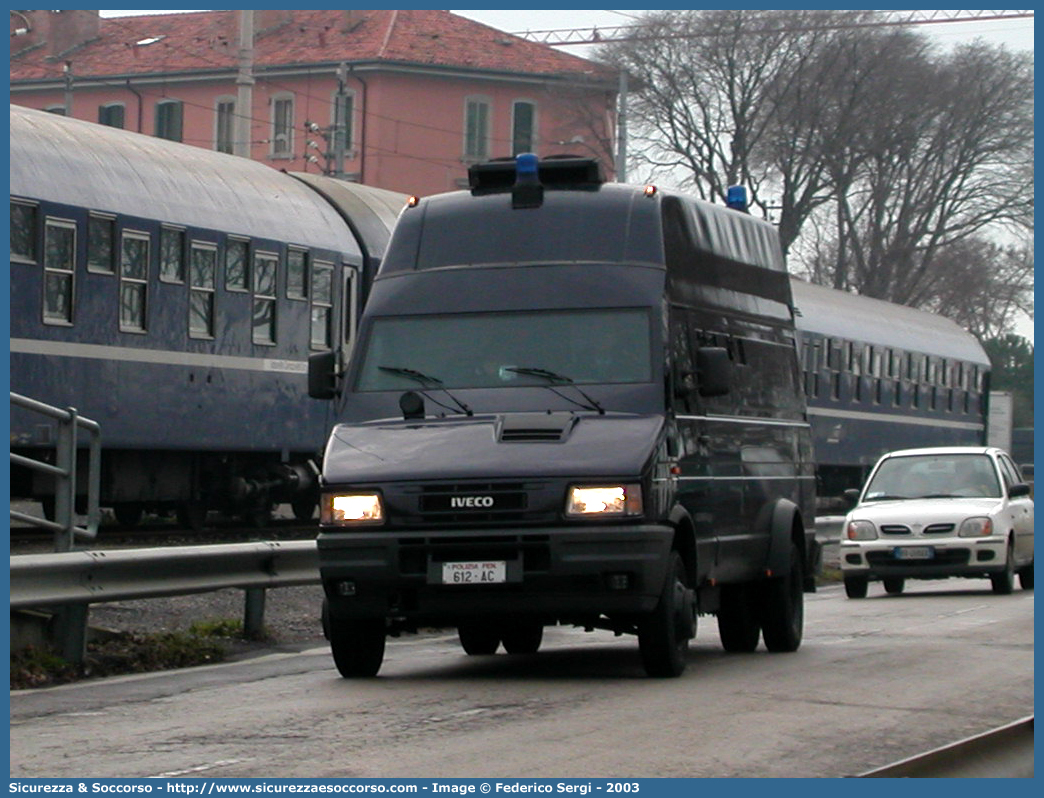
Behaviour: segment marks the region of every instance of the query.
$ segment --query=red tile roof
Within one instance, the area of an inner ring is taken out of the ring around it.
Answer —
[[[613,73],[592,62],[498,30],[443,10],[299,10],[255,12],[255,67],[375,61],[544,75],[565,75],[610,79]],[[48,47],[18,49],[18,39],[11,40],[11,81],[61,78],[63,62],[68,59],[77,78],[237,69],[239,11],[208,11],[202,12],[100,19],[98,36],[56,60],[48,59]]]

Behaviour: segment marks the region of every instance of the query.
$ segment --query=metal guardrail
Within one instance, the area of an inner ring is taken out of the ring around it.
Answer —
[[[79,664],[85,658],[88,606],[93,603],[156,598],[236,588],[245,590],[244,631],[248,636],[261,632],[267,588],[319,584],[318,552],[314,541],[293,541],[97,551],[80,551],[11,556],[10,605],[12,610],[59,607],[59,623],[54,638],[64,659]]]
[[[97,422],[79,415],[74,408],[62,409],[10,392],[11,405],[55,419],[59,425],[55,452],[55,464],[11,453],[10,462],[53,476],[55,480],[55,509],[53,521],[11,510],[10,519],[55,531],[55,546],[58,551],[72,550],[75,536],[96,538],[101,515],[99,506],[100,484],[100,427]],[[89,454],[87,480],[87,527],[79,527],[74,524],[77,486],[77,460],[78,434],[81,429],[89,434]]]
[[[1034,774],[1034,748],[1033,715],[1007,725],[900,761],[859,775],[857,778],[1031,778]]]
[[[34,608],[74,603],[85,604],[132,599],[144,599],[207,592],[227,588],[249,589],[319,584],[318,555],[315,541],[289,541],[96,551],[85,551],[11,556],[10,601],[12,609]]]

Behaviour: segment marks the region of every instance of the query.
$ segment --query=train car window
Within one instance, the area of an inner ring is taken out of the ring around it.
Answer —
[[[35,204],[11,200],[10,206],[10,247],[12,260],[35,262],[37,254],[38,209]]]
[[[169,99],[157,102],[155,108],[155,133],[157,137],[179,142],[182,142],[183,102]]]
[[[846,341],[847,356],[846,359],[848,371],[858,377],[861,373],[861,353],[859,348],[853,341]]]
[[[938,409],[938,386],[932,385],[929,390],[929,407],[932,411]]]
[[[233,154],[235,107],[235,99],[223,97],[217,100],[215,111],[215,149],[219,152]]]
[[[312,286],[310,344],[313,349],[328,349],[332,347],[333,268],[333,264],[329,262],[314,261],[312,265]]]
[[[108,103],[99,106],[98,113],[98,122],[103,125],[121,129],[125,128],[125,107],[123,103]]]
[[[267,345],[276,344],[276,285],[278,256],[275,252],[255,252],[253,261],[254,285],[252,336],[254,343]]]
[[[876,377],[874,381],[875,382],[874,393],[874,403],[879,405],[883,403],[883,386],[884,380],[880,377]]]
[[[160,279],[165,282],[185,283],[185,231],[181,229],[163,226],[160,233]]]
[[[923,360],[923,366],[922,375],[924,383],[933,384],[935,381],[936,376],[935,371],[935,364],[932,358],[926,355]]]
[[[286,295],[288,299],[307,300],[308,296],[308,259],[306,250],[289,247],[287,261],[287,272]]]
[[[294,100],[292,95],[282,94],[276,96],[272,101],[271,156],[275,158],[288,158],[293,157],[293,140]]]
[[[898,379],[894,381],[892,402],[893,406],[898,407],[902,405],[902,391],[903,383]]]
[[[151,239],[147,232],[124,230],[121,239],[120,264],[120,311],[119,322],[121,331],[130,332],[146,332],[146,326],[148,269]]]
[[[87,267],[90,272],[109,274],[115,274],[115,217],[92,213],[88,216],[87,229]]]
[[[250,286],[249,273],[249,241],[245,239],[240,239],[229,237],[226,242],[225,253],[225,289],[232,291],[248,291]]]
[[[835,371],[842,371],[842,343],[836,339],[828,339],[828,367]]]
[[[831,394],[830,398],[835,401],[840,399],[841,389],[841,373],[838,371],[834,371],[831,375]]]
[[[344,277],[343,303],[344,311],[342,315],[343,323],[343,343],[347,346],[353,342],[356,331],[356,321],[358,317],[357,303],[356,272],[353,268],[347,267],[342,270]]]
[[[919,408],[921,404],[921,385],[916,383],[911,386],[911,407],[915,409]]]
[[[73,320],[73,308],[76,241],[76,221],[48,217],[45,221],[44,247],[43,317],[46,324],[71,324]]]
[[[191,338],[214,338],[216,270],[217,272],[217,248],[215,244],[194,241],[191,246],[190,273],[189,331]]]

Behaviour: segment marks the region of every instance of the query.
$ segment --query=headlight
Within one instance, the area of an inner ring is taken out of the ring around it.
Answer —
[[[384,520],[383,506],[380,494],[368,493],[351,494],[347,493],[324,494],[321,503],[321,523],[325,525],[336,525],[345,526],[382,524]]]
[[[870,521],[856,520],[848,523],[846,531],[846,536],[848,540],[875,540],[878,536],[875,526]]]
[[[973,517],[963,521],[957,534],[961,537],[985,537],[993,534],[991,518],[985,517]]]
[[[567,498],[565,513],[567,517],[594,519],[614,517],[642,516],[642,499],[640,486],[636,484],[625,484],[609,486],[575,486],[570,489]]]

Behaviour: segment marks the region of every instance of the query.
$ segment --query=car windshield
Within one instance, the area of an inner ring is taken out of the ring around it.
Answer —
[[[650,314],[646,309],[607,309],[603,310],[539,311],[375,318],[362,359],[362,365],[356,383],[356,391],[404,390],[426,380],[430,385],[448,388],[471,388],[579,384],[636,383],[651,381]]]
[[[930,497],[1001,497],[1001,489],[993,462],[986,454],[940,454],[936,455],[914,455],[888,458],[879,467],[867,487],[863,500],[912,499]]]

